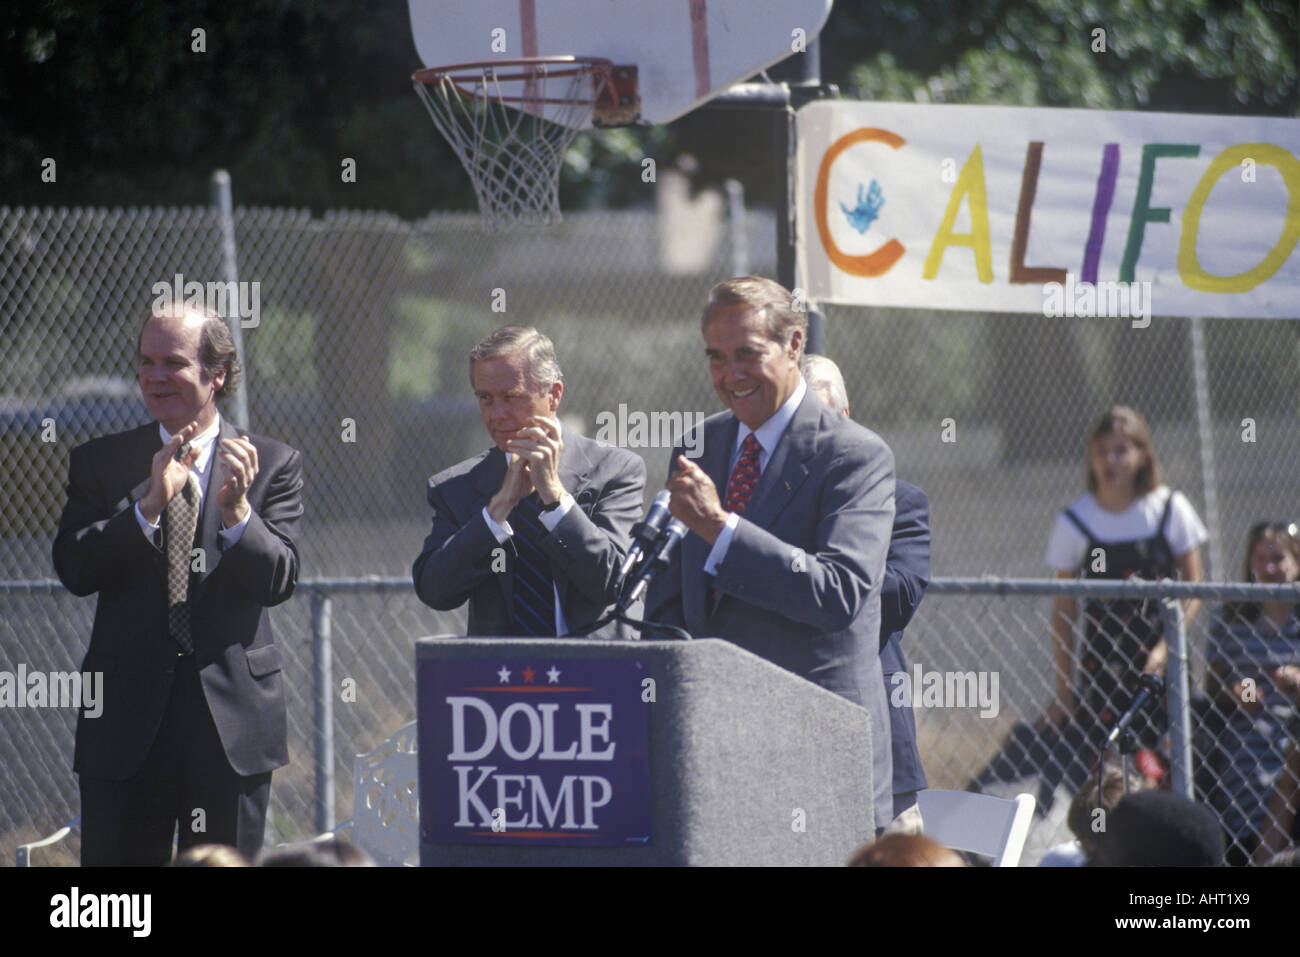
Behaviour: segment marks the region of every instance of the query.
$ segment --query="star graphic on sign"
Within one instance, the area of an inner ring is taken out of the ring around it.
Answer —
[[[504,684],[509,681],[511,672],[503,665],[501,669],[497,673],[500,683]]]
[[[533,683],[535,672],[530,666],[526,666],[523,671],[524,683]]]
[[[560,671],[553,665],[546,673],[548,678],[548,683],[553,684],[557,684],[560,676]]]

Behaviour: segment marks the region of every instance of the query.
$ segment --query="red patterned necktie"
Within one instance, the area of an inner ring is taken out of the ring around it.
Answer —
[[[740,454],[730,476],[725,495],[724,508],[728,511],[743,514],[752,496],[760,477],[759,464],[760,444],[752,431],[744,440]]]

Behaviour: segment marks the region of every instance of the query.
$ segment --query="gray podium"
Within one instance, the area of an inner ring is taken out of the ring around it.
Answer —
[[[863,709],[724,640],[658,641],[438,637],[416,642],[420,721],[419,762],[423,790],[430,774],[447,772],[432,764],[452,757],[446,746],[432,748],[428,728],[441,721],[451,726],[450,697],[435,701],[426,688],[428,676],[464,670],[472,663],[455,661],[627,659],[622,666],[593,663],[592,667],[641,667],[655,698],[644,706],[649,768],[649,840],[637,846],[561,846],[442,842],[430,838],[431,818],[457,811],[421,791],[421,864],[428,865],[841,865],[856,847],[873,836],[871,716]],[[538,721],[513,721],[519,739]],[[462,738],[470,719],[461,714]]]

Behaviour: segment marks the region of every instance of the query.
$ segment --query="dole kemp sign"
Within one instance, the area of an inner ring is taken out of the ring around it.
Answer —
[[[621,846],[650,844],[651,834],[647,707],[641,695],[645,664],[631,659],[551,659],[539,657],[425,659],[419,662],[417,678],[419,692],[420,814],[422,838],[429,843],[571,846]]]

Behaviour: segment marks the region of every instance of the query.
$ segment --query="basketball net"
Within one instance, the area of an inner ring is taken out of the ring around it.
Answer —
[[[611,85],[607,60],[558,57],[455,65],[418,71],[413,77],[415,88],[438,129],[451,145],[472,180],[486,231],[506,231],[518,225],[549,225],[560,222],[559,179],[565,152],[579,129],[587,124],[597,103]]]

